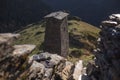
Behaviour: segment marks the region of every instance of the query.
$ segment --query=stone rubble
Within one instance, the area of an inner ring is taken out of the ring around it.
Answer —
[[[98,47],[95,51],[94,49],[95,61],[94,59],[95,63],[95,64],[90,63],[89,65],[88,63],[87,70],[87,75],[91,77],[91,80],[120,80],[120,52],[119,54],[120,50],[120,14],[113,14],[109,16],[109,20],[103,21],[100,28],[101,28],[100,37],[98,40]]]
[[[68,61],[64,58],[56,54],[51,54],[47,52],[43,53],[41,53],[37,55],[34,55],[28,59],[31,60],[28,62],[32,62],[33,60],[33,63],[29,71],[28,72],[28,77],[27,75],[28,79],[27,80],[37,79],[44,80],[78,80],[80,75],[82,75],[82,69],[83,69],[82,65],[82,61],[80,61],[75,64],[72,63]],[[37,76],[35,75],[36,73],[40,75],[42,76]],[[38,71],[37,69],[38,67],[39,67],[39,69],[42,71]],[[37,65],[36,65],[33,64],[37,64]],[[40,66],[38,66],[36,66],[38,65]]]

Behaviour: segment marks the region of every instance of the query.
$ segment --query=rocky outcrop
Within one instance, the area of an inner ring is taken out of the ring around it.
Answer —
[[[14,47],[12,43],[21,35],[17,34],[5,33],[4,34],[0,34],[0,80],[16,80],[23,72],[27,66],[28,62],[27,64],[27,59],[28,55],[32,52],[33,49],[34,51],[35,45],[30,45],[26,44],[22,45],[15,45]]]
[[[120,50],[120,42],[119,44],[120,40],[120,14],[113,14],[109,16],[109,20],[103,21],[100,27],[103,30],[100,33],[100,38],[98,40],[98,48],[94,51],[95,59],[95,63],[93,64],[88,64],[87,72],[88,76],[90,76],[92,80],[120,80],[120,52],[119,54]]]
[[[33,56],[29,58],[29,61],[30,63],[33,62],[31,67],[29,69],[27,73],[26,79],[28,80],[32,80],[33,78],[33,80],[37,79],[44,80],[79,80],[79,76],[82,75],[82,69],[83,69],[82,65],[82,61],[80,61],[75,64],[72,63],[68,61],[64,58],[56,54],[52,54],[45,52],[46,53],[41,53],[37,55],[33,55]]]
[[[35,48],[37,46],[29,44],[17,45],[13,45],[12,43],[21,35],[17,34],[6,33],[4,34],[0,34],[0,41],[1,45],[0,50],[1,48],[0,59],[0,80],[81,80],[82,72],[83,69],[82,62],[81,60],[77,62],[74,64],[63,57],[60,56],[56,54],[52,54],[47,52],[45,52],[38,54],[30,55]]]
[[[6,57],[10,55],[10,52],[11,54],[14,49],[12,45],[12,44],[14,41],[15,40],[19,37],[19,34],[3,33],[5,34],[0,34],[0,61]]]

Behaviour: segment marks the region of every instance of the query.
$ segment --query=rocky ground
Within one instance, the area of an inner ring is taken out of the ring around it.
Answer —
[[[48,52],[41,53],[36,55],[29,56],[35,48],[37,46],[29,44],[18,45],[14,45],[13,47],[12,43],[21,35],[17,34],[6,33],[4,34],[0,34],[0,50],[1,48],[0,57],[0,66],[1,64],[0,71],[0,80],[79,80],[77,79],[81,78],[83,67],[82,62],[81,60],[77,62],[74,64],[66,59],[56,54],[46,53]]]

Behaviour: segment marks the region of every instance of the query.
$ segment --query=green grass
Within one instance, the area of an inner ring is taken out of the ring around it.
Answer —
[[[42,51],[42,44],[44,40],[44,35],[45,35],[44,31],[45,33],[45,29],[42,25],[44,24],[38,23],[36,24],[30,26],[30,27],[19,32],[21,35],[19,39],[14,43],[17,44],[33,44],[37,46],[36,48],[33,52],[33,54],[39,53],[39,51]]]
[[[68,20],[69,26],[68,25],[69,31],[69,33],[72,38],[78,41],[78,43],[82,44],[82,46],[79,46],[75,44],[70,43],[70,47],[69,50],[70,56],[68,56],[68,60],[72,61],[73,62],[74,62],[80,59],[84,60],[86,62],[90,60],[92,55],[92,51],[96,46],[97,41],[96,43],[96,41],[99,35],[98,35],[100,30],[101,29],[99,29],[96,27],[82,21],[70,20],[69,22]],[[45,29],[45,24],[44,22],[40,23],[42,22],[38,23],[30,25],[29,26],[29,27],[19,32],[21,35],[21,37],[14,43],[17,44],[35,44],[37,46],[35,50],[34,50],[32,54],[36,54],[43,50],[43,45],[42,45],[44,41]],[[71,52],[76,52],[75,56],[76,55],[78,55],[76,58],[73,53],[73,56],[71,56]]]
[[[68,58],[69,60],[73,62],[75,62],[80,59],[81,59],[83,60],[85,65],[86,65],[88,61],[92,59],[93,55],[92,54],[93,49],[96,48],[97,43],[97,39],[99,36],[100,29],[98,29],[98,28],[87,23],[82,21],[71,20],[70,22],[69,20],[69,31],[70,35],[73,39],[77,40],[78,43],[82,45],[80,46],[78,46],[74,44],[70,43],[70,50],[69,48],[70,54],[75,51],[77,53],[74,53],[75,55],[79,53],[80,55],[81,56],[77,55],[80,57],[68,56]]]

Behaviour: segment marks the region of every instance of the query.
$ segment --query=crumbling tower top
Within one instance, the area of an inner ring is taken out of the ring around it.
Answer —
[[[46,17],[45,15],[45,18],[51,18],[52,17],[56,19],[61,20],[68,16],[70,14],[60,11],[56,12],[54,12],[50,14],[49,13]]]

